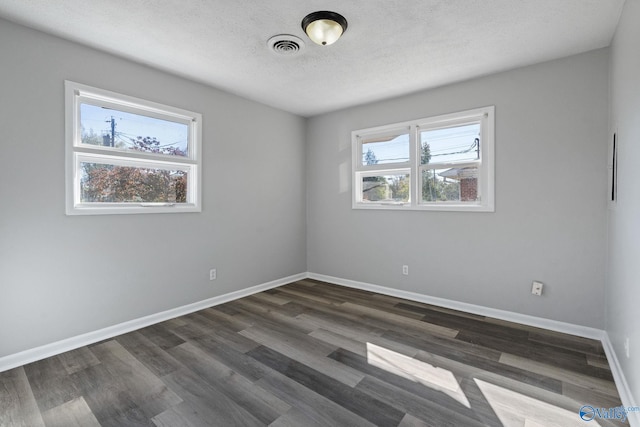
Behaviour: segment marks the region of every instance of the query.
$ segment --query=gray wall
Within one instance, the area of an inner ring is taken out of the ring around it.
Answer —
[[[640,68],[640,52],[637,47],[640,36],[640,2],[628,0],[622,13],[618,29],[612,45],[611,62],[611,135],[616,128],[619,146],[618,187],[618,201],[615,208],[609,210],[608,226],[609,236],[606,328],[634,397],[640,399],[640,317],[638,313],[638,307],[640,303],[640,263],[638,257],[640,253],[640,172]],[[624,340],[630,338],[630,358],[625,357]]]
[[[0,20],[0,357],[154,313],[306,271],[306,233],[304,153],[305,119],[81,46]],[[66,79],[203,113],[203,212],[198,214],[65,216],[64,195],[64,83]],[[218,279],[210,283],[207,272],[213,267],[218,268]]]
[[[604,49],[394,99],[314,117],[308,122],[307,157],[308,266],[310,272],[359,281],[596,328],[604,328],[604,292],[606,249],[606,148],[608,109],[608,50]],[[432,212],[394,212],[351,209],[351,131],[358,129],[478,107],[496,105],[496,213]],[[530,295],[531,282],[534,278],[547,284],[542,298]],[[401,264],[409,265],[410,276],[401,276]]]
[[[0,326],[0,357],[157,312],[306,271],[598,328],[604,327],[606,240],[606,159],[609,49],[601,50],[305,120],[253,102],[131,62],[0,20]],[[64,116],[63,81],[67,79],[203,113],[204,211],[199,214],[85,216],[64,216]],[[351,130],[487,105],[496,105],[496,213],[352,211],[351,207]],[[608,327],[619,349],[618,335],[632,334],[636,346],[640,341],[628,325],[631,320],[631,309],[621,310],[631,286],[633,241],[617,230],[629,227],[636,210],[621,203],[616,212],[625,218],[610,220],[612,254],[621,254],[619,266],[612,263]],[[543,298],[530,296],[530,281],[536,279],[547,283]],[[619,100],[628,117],[638,107]],[[209,282],[208,269],[217,267],[219,280]],[[401,264],[410,265],[410,276],[401,276]],[[631,190],[620,189],[631,205]],[[625,169],[631,183],[635,171]],[[626,85],[636,84],[629,73]]]

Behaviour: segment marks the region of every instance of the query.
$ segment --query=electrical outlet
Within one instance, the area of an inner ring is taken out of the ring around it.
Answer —
[[[409,269],[408,265],[403,265],[402,268],[402,274],[405,275],[409,275]]]
[[[543,287],[543,283],[537,281],[533,281],[532,286],[531,292],[533,295],[540,296],[542,295]]]
[[[217,274],[216,269],[211,269],[210,272],[210,276],[209,276],[211,281],[216,279],[217,278]]]
[[[630,341],[629,337],[626,337],[624,343],[624,347],[627,359],[628,358],[630,358]]]

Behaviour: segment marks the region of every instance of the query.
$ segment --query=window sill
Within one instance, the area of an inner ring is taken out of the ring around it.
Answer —
[[[144,203],[128,205],[116,204],[105,206],[105,203],[100,203],[99,206],[88,204],[83,204],[67,207],[66,215],[94,215],[117,214],[138,214],[161,213],[196,213],[201,212],[201,207],[193,204],[154,203]]]
[[[427,204],[413,205],[409,203],[354,203],[351,209],[374,210],[396,210],[435,211],[446,211],[469,212],[495,212],[494,206],[489,206],[477,204],[453,204],[455,203]]]

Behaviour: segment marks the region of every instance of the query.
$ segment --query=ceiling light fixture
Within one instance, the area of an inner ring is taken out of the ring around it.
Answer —
[[[306,16],[302,21],[302,28],[311,40],[318,45],[330,45],[336,42],[347,29],[347,21],[343,16],[337,13],[328,11],[317,11]]]

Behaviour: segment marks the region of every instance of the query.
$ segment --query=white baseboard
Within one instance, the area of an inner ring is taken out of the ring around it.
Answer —
[[[294,275],[172,309],[66,339],[3,357],[0,357],[0,372],[4,371],[126,333],[167,320],[231,301],[260,292],[307,278],[314,279],[347,287],[359,289],[438,306],[541,328],[602,341],[622,402],[626,406],[636,406],[616,354],[606,332],[597,329],[472,304],[366,283],[308,272]],[[628,416],[631,427],[640,427],[640,412],[630,412]]]
[[[378,293],[460,311],[499,319],[512,322],[573,335],[598,340],[602,340],[604,334],[603,330],[528,315],[477,305],[406,291],[395,289],[377,285],[329,276],[312,273],[308,273],[309,278],[344,286]]]
[[[607,333],[603,330],[527,315],[471,304],[386,287],[367,283],[313,273],[307,273],[308,278],[344,286],[396,297],[475,314],[486,316],[517,323],[601,341],[612,371],[615,383],[624,406],[629,407],[638,406],[632,395],[629,387]],[[640,427],[640,412],[628,412],[627,416],[631,427]]]
[[[88,345],[164,321],[247,296],[306,278],[307,273],[302,273],[215,297],[125,322],[105,328],[76,336],[52,343],[6,356],[0,358],[0,372],[1,372]]]
[[[622,370],[619,360],[607,333],[605,331],[602,341],[605,353],[611,369],[623,406],[628,407],[633,407],[640,406],[640,403],[634,400],[633,396]],[[640,427],[640,412],[628,412],[627,416],[631,427]]]

